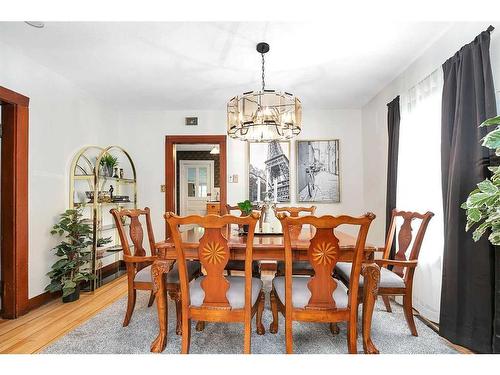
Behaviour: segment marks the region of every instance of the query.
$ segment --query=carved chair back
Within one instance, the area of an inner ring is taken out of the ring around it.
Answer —
[[[275,214],[276,215],[281,212],[285,212],[289,214],[290,217],[299,217],[301,213],[306,213],[310,215],[314,215],[317,207],[316,206],[312,206],[310,207],[273,207]]]
[[[349,290],[349,306],[357,306],[359,279],[367,235],[371,222],[376,216],[370,212],[359,218],[347,216],[325,216],[317,217],[312,215],[300,217],[290,217],[281,211],[277,216],[283,226],[285,250],[285,297],[286,309],[292,309],[292,239],[290,234],[294,226],[310,225],[316,229],[307,251],[308,260],[315,272],[308,283],[308,287],[311,293],[309,301],[305,308],[317,310],[333,310],[337,308],[332,294],[337,287],[337,282],[331,275],[340,256],[339,240],[335,235],[334,229],[342,225],[350,225],[358,227],[357,239],[354,251]]]
[[[277,218],[279,213],[287,213],[289,217],[301,217],[300,213],[305,213],[309,215],[314,215],[317,207],[316,206],[306,207],[279,207],[273,206],[273,210]],[[302,230],[302,225],[296,225],[291,229],[290,234],[292,239],[297,238],[300,234]]]
[[[404,211],[400,211],[393,209],[388,233],[384,250],[383,259],[389,259],[391,249],[396,238],[397,231],[397,250],[393,260],[404,261],[408,261],[418,260],[418,257],[428,224],[434,214],[429,211],[424,214],[416,212]],[[409,273],[413,273],[415,268],[402,267],[398,265],[394,265],[392,271],[400,276],[405,278],[405,280],[409,277]],[[413,239],[413,229],[412,224],[415,220],[419,221],[416,235]],[[397,222],[402,220],[400,227]]]
[[[228,204],[226,204],[226,214],[231,214],[231,211],[238,211],[240,214],[240,216],[245,216],[241,210],[238,205],[232,206]],[[255,211],[259,211],[261,209],[257,206],[259,205],[252,205],[252,209]]]
[[[232,206],[228,204],[226,204],[226,214],[231,215],[231,211],[238,211],[240,217],[246,216],[241,210],[238,205]],[[261,225],[262,219],[262,214],[260,210],[259,206],[254,204],[253,206],[252,204],[252,209],[255,213],[255,211],[261,213],[260,222]],[[237,227],[241,228],[241,224]]]
[[[245,309],[250,308],[251,298],[252,256],[254,232],[260,214],[254,212],[250,216],[238,217],[230,215],[218,216],[211,215],[207,216],[195,215],[180,217],[170,212],[164,215],[170,228],[176,249],[182,300],[183,305],[187,308],[190,304],[190,299],[184,246],[179,229],[179,225],[193,225],[203,228],[204,232],[197,245],[199,259],[207,274],[201,284],[205,295],[202,307],[213,309],[231,309],[226,294],[231,284],[224,275],[224,270],[230,258],[230,250],[228,246],[229,228],[231,224],[244,225],[249,225],[249,230],[246,239],[245,272]]]
[[[143,209],[121,209],[123,210],[111,209],[110,212],[114,219],[119,235],[124,254],[124,260],[127,264],[127,267],[132,266],[138,270],[148,265],[153,260],[150,258],[157,256],[157,251],[155,245],[155,240],[152,227],[150,213],[150,209],[147,207]],[[148,247],[148,252],[144,246],[144,234],[143,225],[140,221],[145,221],[146,227]],[[129,231],[127,236],[126,227],[122,220],[128,220]],[[132,242],[133,250],[132,250],[128,239]],[[145,262],[140,262],[142,257]]]
[[[231,210],[232,211],[238,210],[240,212],[240,216],[242,216],[243,215],[240,209],[237,205],[235,206],[231,206],[230,204],[226,204],[226,214],[231,214]]]

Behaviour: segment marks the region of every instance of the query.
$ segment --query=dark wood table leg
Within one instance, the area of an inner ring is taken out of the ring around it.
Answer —
[[[151,346],[151,352],[160,353],[165,349],[167,341],[168,319],[168,299],[166,293],[166,288],[164,274],[170,270],[173,262],[165,260],[156,260],[152,265],[151,271],[153,283],[153,291],[156,295],[156,300],[159,324],[159,333],[157,337],[153,342]]]
[[[371,339],[371,329],[372,317],[375,303],[377,299],[379,281],[380,279],[380,267],[374,263],[370,263],[368,264],[363,264],[361,273],[364,279],[363,293],[362,332],[364,354],[378,354],[379,350],[376,348]]]

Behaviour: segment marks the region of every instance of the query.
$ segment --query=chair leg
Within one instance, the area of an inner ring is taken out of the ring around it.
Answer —
[[[330,330],[333,336],[334,335],[338,335],[340,331],[340,330],[337,323],[330,323]]]
[[[251,352],[251,317],[249,321],[245,321],[244,328],[244,354],[250,354]]]
[[[274,288],[273,288],[270,293],[270,300],[273,319],[273,320],[270,325],[269,330],[272,334],[276,334],[278,331],[278,307],[275,293]]]
[[[403,298],[403,308],[406,320],[412,335],[414,336],[418,336],[418,335],[415,324],[413,315],[412,300],[412,296],[411,292],[406,294]]]
[[[347,339],[348,343],[348,353],[351,354],[357,354],[357,324],[353,322],[349,322],[348,325]]]
[[[352,313],[350,319],[347,325],[347,332],[348,350],[349,354],[357,354],[357,319],[359,307],[359,302],[356,306],[356,311],[353,315]]]
[[[262,323],[262,317],[264,309],[265,301],[265,295],[263,291],[261,291],[259,295],[259,299],[256,316],[256,323],[257,331],[256,331],[258,335],[264,335],[265,333],[265,329]]]
[[[196,331],[200,332],[204,330],[205,328],[205,321],[198,321],[196,325]]]
[[[181,354],[189,354],[190,343],[191,335],[191,319],[182,319],[182,337]]]
[[[389,296],[382,296],[383,301],[387,312],[392,313],[392,308],[391,308]]]
[[[123,323],[123,327],[124,327],[128,326],[132,316],[135,307],[136,299],[136,291],[132,286],[132,289],[129,285],[128,293],[128,297],[126,314]]]
[[[285,328],[286,348],[286,353],[289,354],[293,354],[293,338],[292,327],[292,323],[291,319],[286,319],[285,317]]]
[[[155,298],[155,294],[152,289],[151,292],[150,297],[148,303],[148,305],[146,306],[151,307],[153,305]]]
[[[170,298],[175,301],[176,315],[176,335],[181,335],[182,333],[182,311],[181,300],[180,291],[170,291],[169,294]]]
[[[365,354],[378,354],[379,351],[374,344],[371,338],[371,329],[374,306],[377,299],[377,295],[378,291],[377,286],[379,279],[379,271],[378,266],[374,265],[375,267],[367,266],[371,268],[366,270],[370,271],[363,274],[365,285],[365,292],[363,297],[362,320],[362,333],[363,349]]]

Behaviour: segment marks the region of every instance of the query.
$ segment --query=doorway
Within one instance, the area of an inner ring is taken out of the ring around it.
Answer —
[[[2,308],[1,313],[2,318],[12,319],[24,314],[29,310],[28,292],[28,150],[29,98],[0,86],[1,120],[2,127],[1,148],[1,182],[0,187],[1,201],[0,205],[1,209],[1,241],[0,245],[1,261],[0,283]]]
[[[226,135],[183,135],[179,136],[166,136],[165,151],[165,212],[174,212],[179,215],[197,214],[204,215],[208,213],[208,207],[219,207],[219,212],[224,210],[227,201],[226,168]],[[169,230],[168,226],[165,222],[165,238],[167,238]]]
[[[205,215],[207,211],[206,202],[211,201],[212,193],[215,190],[213,178],[214,174],[214,161],[198,160],[180,160],[179,180],[178,182],[179,188],[177,192],[179,205],[178,210],[181,216],[194,215]]]

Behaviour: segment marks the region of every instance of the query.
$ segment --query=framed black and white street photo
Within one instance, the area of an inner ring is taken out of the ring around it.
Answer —
[[[339,140],[299,140],[297,144],[297,200],[300,202],[317,202],[322,203],[332,202],[336,203],[340,202],[340,185],[339,162]]]
[[[253,202],[259,202],[263,201],[267,198],[272,202],[290,202],[290,173],[289,169],[290,149],[290,143],[273,141],[269,143],[249,143],[249,200]]]

